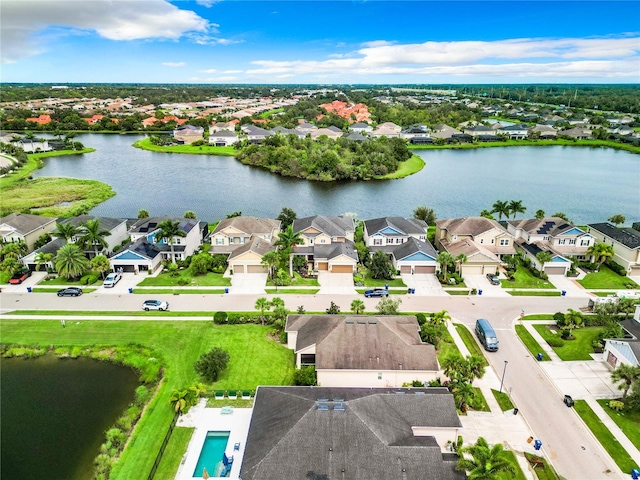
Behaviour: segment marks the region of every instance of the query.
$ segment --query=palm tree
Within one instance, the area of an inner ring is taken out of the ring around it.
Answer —
[[[442,325],[446,323],[446,321],[451,320],[451,318],[446,310],[441,310],[441,311],[434,313],[431,318],[432,322],[436,325]]]
[[[475,444],[459,448],[458,452],[461,457],[457,462],[456,469],[467,472],[467,477],[471,480],[493,480],[499,478],[500,474],[504,472],[515,474],[516,470],[508,458],[506,453],[501,444],[497,444],[490,448],[484,437],[479,437]]]
[[[100,273],[103,279],[105,278],[105,272],[111,270],[111,265],[109,259],[104,255],[96,255],[90,262],[90,267],[94,270]]]
[[[625,319],[628,319],[630,315],[634,313],[636,306],[636,301],[632,298],[621,298],[617,304],[617,309],[618,313],[625,313]]]
[[[456,265],[456,270],[459,274],[461,271],[461,266],[462,264],[467,262],[468,258],[467,257],[464,253],[461,253],[455,257],[454,261]]]
[[[188,403],[188,398],[190,394],[187,389],[180,390],[174,389],[170,398],[169,401],[174,407],[174,411],[182,413],[188,406],[189,402]]]
[[[293,278],[293,249],[296,245],[301,243],[303,240],[300,232],[294,232],[293,225],[289,225],[284,231],[280,233],[278,240],[273,244],[280,247],[284,250],[289,250],[289,275]]]
[[[365,309],[365,305],[363,301],[362,300],[356,299],[351,302],[351,310],[355,315],[359,315],[364,313]]]
[[[275,267],[279,264],[280,260],[278,255],[276,251],[271,251],[264,254],[262,258],[261,263],[267,269],[268,273],[270,279],[273,279],[273,274]]]
[[[543,219],[545,216],[545,211],[541,209],[538,209],[535,214],[535,218],[538,219]]]
[[[54,257],[54,255],[50,253],[39,252],[35,257],[36,266],[36,270],[40,270],[41,265],[42,266],[46,266]]]
[[[502,201],[498,200],[492,205],[493,209],[490,213],[497,213],[499,218],[499,220],[501,220],[503,215],[507,217],[508,219],[510,212],[509,207],[509,203],[506,201]]]
[[[67,242],[73,238],[79,231],[77,227],[70,222],[65,223],[59,223],[56,225],[56,229],[52,232],[52,236],[60,238],[64,238]]]
[[[34,133],[29,131],[25,133],[25,139],[26,139],[30,140],[31,146],[31,150],[33,153],[33,140],[35,139],[35,135]]]
[[[633,366],[625,364],[620,364],[611,374],[612,381],[616,383],[620,382],[619,389],[623,390],[623,399],[627,396],[629,390],[634,383],[640,380],[640,366]]]
[[[454,397],[455,404],[460,411],[465,412],[472,403],[475,393],[474,389],[470,382],[462,378],[456,378],[449,383],[449,388]]]
[[[572,330],[581,326],[584,322],[584,318],[581,312],[571,309],[569,309],[565,315],[565,320],[564,324],[565,328],[569,330],[569,338],[572,334]]]
[[[520,200],[517,201],[513,200],[509,202],[508,206],[508,210],[510,214],[514,214],[513,215],[514,220],[516,216],[519,212],[520,213],[524,214],[526,211],[526,207],[524,207],[522,201]]]
[[[83,251],[79,247],[74,244],[66,244],[59,249],[55,259],[55,263],[56,271],[64,278],[73,278],[81,276],[88,268],[89,263]]]
[[[82,223],[80,227],[80,236],[77,241],[78,245],[85,250],[91,246],[94,247],[95,256],[99,255],[98,248],[99,245],[102,249],[108,248],[108,242],[103,238],[111,235],[110,231],[101,229],[99,219],[89,219],[86,223]]]
[[[156,233],[157,238],[161,238],[167,239],[168,244],[170,245],[172,262],[176,264],[175,259],[174,246],[173,241],[174,237],[185,237],[186,233],[179,227],[179,222],[168,219],[158,224],[159,230],[157,234]]]
[[[265,321],[265,312],[270,310],[272,304],[266,298],[262,297],[257,299],[255,305],[255,309],[260,311],[261,313],[261,322],[264,327]]]
[[[18,259],[27,253],[27,248],[26,244],[22,241],[12,242],[7,244],[2,248],[1,253],[3,259],[10,258]]]
[[[144,219],[149,218],[149,211],[145,209],[141,209],[138,211],[137,218],[140,219]]]
[[[442,252],[436,257],[436,262],[440,265],[445,283],[447,279],[447,271],[448,267],[454,263],[454,258],[450,253],[446,252]]]
[[[547,251],[541,251],[536,254],[536,258],[540,264],[540,268],[541,272],[544,267],[545,263],[550,262],[552,258],[552,254]]]
[[[596,261],[598,264],[598,271],[603,263],[607,260],[613,257],[614,253],[613,246],[607,244],[600,242],[588,247],[587,254],[591,255]]]

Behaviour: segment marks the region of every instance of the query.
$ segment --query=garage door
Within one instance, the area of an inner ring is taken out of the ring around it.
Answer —
[[[548,275],[564,275],[566,270],[565,267],[557,267],[553,266],[555,267],[545,267],[544,272]]]
[[[332,268],[332,273],[353,273],[353,266],[349,265],[333,265]]]
[[[434,274],[436,270],[436,266],[415,266],[414,269],[414,273],[417,274]]]
[[[234,265],[233,269],[234,271],[234,273],[245,273],[245,270],[244,265]]]
[[[411,266],[409,265],[405,265],[401,266],[401,270],[400,268],[402,274],[410,274],[411,272]]]
[[[318,265],[318,270],[328,270],[328,262],[319,262]]]
[[[267,272],[266,268],[261,265],[247,265],[247,273],[267,273]]]
[[[483,273],[483,266],[481,265],[462,265],[462,274],[463,276],[468,275],[482,275]]]
[[[631,269],[629,275],[632,276],[640,276],[640,267],[631,267]]]

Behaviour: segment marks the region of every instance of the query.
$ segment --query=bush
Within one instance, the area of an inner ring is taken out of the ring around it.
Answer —
[[[571,331],[567,329],[563,329],[561,332],[561,338],[565,340],[573,340],[574,338],[571,333]]]
[[[426,317],[424,313],[419,313],[415,315],[419,325],[421,326],[426,323]]]
[[[219,375],[227,366],[229,359],[229,353],[220,348],[216,347],[206,353],[202,354],[194,366],[195,371],[209,382],[217,381]]]
[[[611,270],[612,270],[619,275],[624,276],[626,276],[627,272],[625,268],[617,263],[613,261],[609,261],[607,264]]]
[[[214,314],[213,320],[214,324],[218,325],[223,324],[227,321],[228,317],[227,313],[223,311],[219,311]]]
[[[143,405],[147,402],[150,397],[150,393],[146,386],[142,385],[138,387],[137,387],[135,391],[135,404],[139,406]]]
[[[91,285],[97,282],[99,277],[99,275],[94,273],[84,275],[79,282],[83,285]]]
[[[593,262],[578,262],[578,267],[579,267],[585,270],[593,271],[597,270],[598,266],[598,264]]]
[[[327,310],[326,308],[326,313],[329,314],[336,315],[340,314],[340,307],[332,301],[331,302],[330,306]]]
[[[317,377],[315,369],[313,366],[302,366],[301,368],[294,371],[294,384],[300,386],[313,386],[317,385]]]
[[[185,286],[189,284],[191,282],[185,278],[181,277],[177,282],[178,285],[181,286]]]
[[[558,347],[562,347],[564,345],[564,341],[560,338],[553,337],[553,338],[548,339],[547,342],[550,346],[558,348]],[[566,331],[568,335],[568,330],[563,330],[562,332],[563,336]]]
[[[553,319],[556,321],[556,325],[559,327],[565,326],[564,325],[565,321],[565,314],[561,312],[557,312],[553,315]]]

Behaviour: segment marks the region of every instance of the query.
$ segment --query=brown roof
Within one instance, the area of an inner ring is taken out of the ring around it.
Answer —
[[[237,248],[229,255],[228,260],[231,260],[245,253],[250,251],[256,253],[262,257],[266,253],[275,249],[270,242],[259,237],[254,237],[251,241]]]
[[[243,232],[249,235],[254,235],[270,234],[275,229],[279,230],[281,222],[282,221],[273,219],[252,217],[253,216],[239,216],[222,220],[215,228],[213,234],[214,235],[220,232],[224,229],[230,226]]]
[[[467,235],[476,236],[495,228],[502,231],[507,232],[497,221],[485,218],[486,217],[463,217],[463,218],[436,220],[436,225],[442,229],[447,230],[450,234],[457,235]]]
[[[455,257],[463,253],[468,258],[469,258],[476,254],[481,254],[498,263],[500,263],[500,259],[491,251],[483,246],[479,245],[467,238],[466,238],[459,241],[451,243],[445,240],[441,240],[442,247],[450,254]]]

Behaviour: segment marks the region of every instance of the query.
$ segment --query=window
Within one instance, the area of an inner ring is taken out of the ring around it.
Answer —
[[[322,238],[320,241],[321,244],[325,244],[326,243],[326,239]]]
[[[216,237],[215,242],[216,245],[224,245],[224,237]]]
[[[588,239],[582,239],[580,245],[583,246],[589,246],[590,242]]]
[[[559,245],[565,245],[566,240],[564,239],[560,239],[558,242]]]
[[[382,380],[382,373],[380,373],[382,372],[378,373],[378,380]]]
[[[575,245],[576,243],[576,239],[570,239],[569,242],[570,245]]]
[[[382,239],[380,238],[374,238],[373,245],[382,245]]]
[[[229,242],[230,246],[232,244],[234,244],[234,239],[233,237],[229,237]]]
[[[543,240],[548,241],[550,240],[550,236],[547,236],[543,237]]]
[[[396,241],[397,244],[399,244],[403,243],[403,239],[401,238],[397,238]]]
[[[423,241],[426,240],[426,236],[422,235],[420,235],[419,239]]]
[[[480,244],[483,244],[484,243],[484,239],[480,239]]]
[[[495,240],[495,239],[492,238],[491,240],[491,244],[494,244]]]
[[[181,238],[179,237],[175,237],[173,243],[176,245],[180,245],[181,243]]]
[[[500,246],[508,246],[509,244],[509,239],[501,239],[500,242]]]

